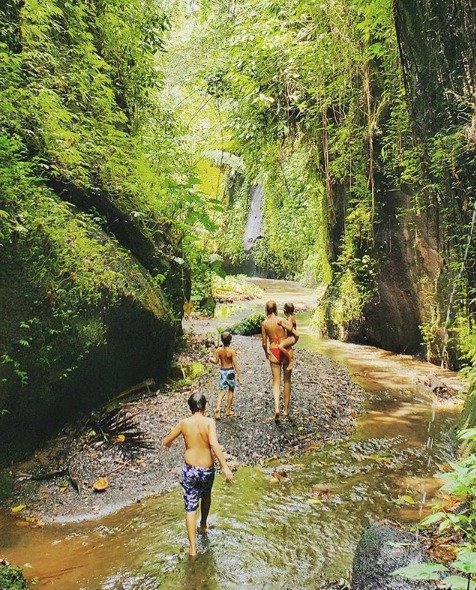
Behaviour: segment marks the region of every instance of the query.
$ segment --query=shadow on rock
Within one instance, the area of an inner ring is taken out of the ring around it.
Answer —
[[[392,572],[401,567],[418,564],[427,561],[422,548],[413,534],[403,531],[388,523],[372,523],[363,533],[358,543],[353,563],[352,583],[351,590],[430,590],[435,587],[428,581],[412,581],[392,576]]]

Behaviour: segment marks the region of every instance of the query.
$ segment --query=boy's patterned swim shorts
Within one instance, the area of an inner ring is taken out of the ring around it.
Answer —
[[[184,503],[186,512],[193,512],[198,508],[199,500],[205,495],[211,493],[215,475],[215,467],[208,468],[194,467],[184,463],[180,482],[183,488]]]
[[[219,382],[219,386],[218,384],[219,389],[235,389],[236,385],[236,378],[235,369],[231,368],[227,369],[220,369]]]

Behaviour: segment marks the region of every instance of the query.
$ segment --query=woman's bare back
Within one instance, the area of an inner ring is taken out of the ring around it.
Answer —
[[[270,344],[279,343],[286,335],[285,329],[278,323],[279,317],[277,316],[269,317],[262,322],[262,326],[270,343]]]

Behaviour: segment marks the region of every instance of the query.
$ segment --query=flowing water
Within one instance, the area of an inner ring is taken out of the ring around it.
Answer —
[[[263,205],[264,193],[262,185],[253,185],[250,191],[250,207],[243,237],[243,243],[245,252],[249,252],[253,247],[257,239],[261,237],[263,214]]]
[[[199,544],[200,555],[194,561],[186,556],[181,491],[177,488],[164,495],[147,499],[100,520],[85,523],[48,526],[42,529],[21,529],[0,520],[0,554],[17,564],[29,562],[31,575],[39,578],[37,589],[77,590],[202,589],[305,589],[318,588],[321,581],[346,575],[351,565],[352,554],[361,531],[369,520],[383,517],[412,522],[428,509],[428,503],[438,487],[438,480],[433,476],[449,458],[452,446],[451,429],[457,417],[459,408],[435,406],[416,382],[430,373],[456,380],[454,375],[406,356],[396,355],[374,348],[317,339],[308,325],[309,313],[298,315],[300,346],[329,356],[347,366],[355,381],[367,392],[365,413],[359,418],[354,434],[350,439],[283,461],[288,476],[276,484],[266,468],[253,467],[240,468],[233,486],[224,485],[219,476],[214,491],[210,532]],[[286,282],[260,280],[259,284],[281,303],[288,298],[300,304],[313,300],[311,291]],[[216,325],[244,315],[262,304],[248,303],[218,309]]]

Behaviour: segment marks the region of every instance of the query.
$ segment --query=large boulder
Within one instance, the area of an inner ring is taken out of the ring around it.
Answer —
[[[115,239],[103,232],[89,219],[88,228],[83,227],[86,219],[52,197],[44,195],[38,200],[57,215],[49,220],[49,226],[25,223],[25,231],[13,233],[9,241],[4,243],[0,260],[0,315],[2,322],[0,343],[0,466],[23,456],[68,420],[103,403],[116,394],[150,377],[158,381],[167,377],[177,333],[181,330],[180,320],[163,289],[132,255],[123,250]],[[174,275],[166,277],[169,284],[174,280]],[[177,274],[175,280],[179,284],[182,278]]]
[[[352,590],[430,590],[435,587],[428,581],[412,581],[390,575],[392,572],[401,567],[421,563],[425,561],[422,549],[414,535],[400,530],[394,526],[386,523],[372,523],[363,533],[358,543],[353,563],[352,582]]]

